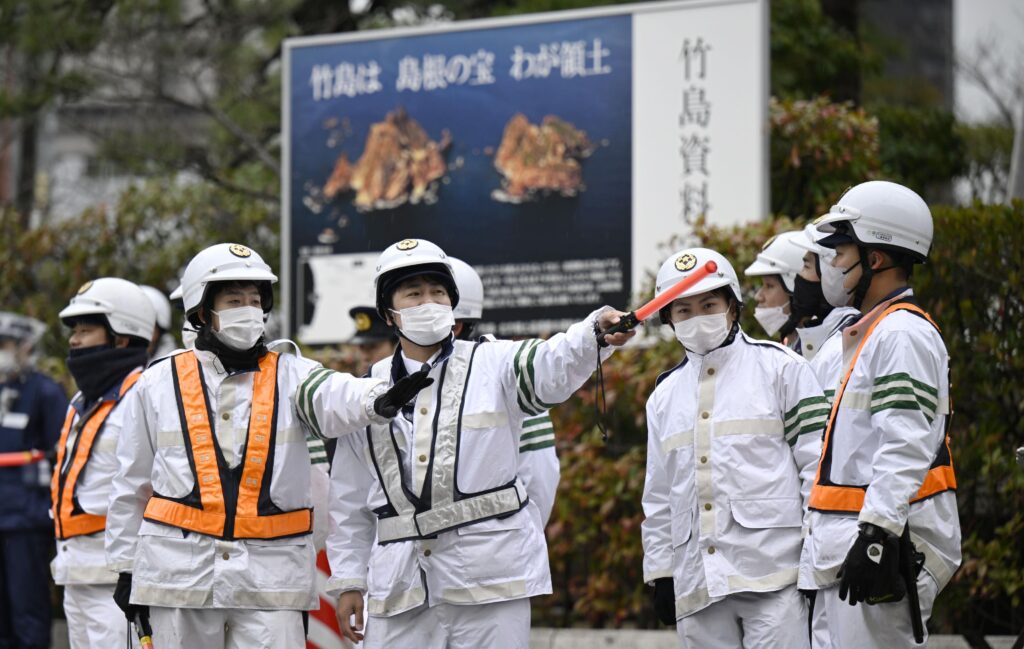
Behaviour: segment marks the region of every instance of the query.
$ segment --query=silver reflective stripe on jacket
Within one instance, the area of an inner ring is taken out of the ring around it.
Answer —
[[[478,344],[456,342],[451,355],[444,361],[431,449],[429,502],[415,503],[404,489],[400,457],[396,447],[390,425],[370,425],[368,432],[372,457],[380,483],[394,514],[379,517],[377,528],[378,543],[386,543],[433,536],[441,532],[518,511],[527,503],[526,489],[518,478],[512,483],[481,493],[464,495],[457,492],[456,465],[463,401],[475,350]],[[391,370],[385,363],[377,368],[381,375]]]

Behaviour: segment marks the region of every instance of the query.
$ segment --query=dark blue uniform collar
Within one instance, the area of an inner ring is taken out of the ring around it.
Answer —
[[[401,344],[396,349],[392,359],[391,368],[391,379],[393,384],[408,375],[408,372],[402,355]],[[433,362],[429,364],[431,368],[435,367],[448,359],[454,350],[454,340],[452,335],[442,343],[440,352]]]

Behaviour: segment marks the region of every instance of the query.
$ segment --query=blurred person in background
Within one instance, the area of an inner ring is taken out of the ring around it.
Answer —
[[[51,467],[68,401],[63,388],[52,379],[35,369],[36,345],[47,327],[39,321],[19,314],[0,311],[0,647],[7,649],[49,649],[51,633],[51,611],[48,563],[53,534],[53,523],[49,516]]]

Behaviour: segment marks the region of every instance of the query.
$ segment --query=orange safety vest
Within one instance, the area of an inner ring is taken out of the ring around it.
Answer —
[[[867,485],[844,485],[833,482],[830,478],[833,459],[831,441],[844,392],[860,354],[874,330],[885,317],[897,311],[909,311],[925,319],[941,333],[939,327],[925,311],[908,299],[891,302],[870,325],[857,347],[836,393],[824,434],[823,448],[809,502],[809,508],[819,511],[837,513],[858,513],[862,509]],[[921,486],[910,502],[917,502],[943,492],[956,489],[956,480],[950,451],[949,422],[948,416],[946,422],[947,433]]]
[[[69,408],[59,440],[57,459],[57,469],[51,478],[51,497],[56,538],[62,539],[91,534],[105,530],[106,515],[95,515],[84,512],[78,504],[76,495],[77,483],[89,460],[95,440],[114,407],[141,376],[141,371],[135,370],[126,376],[120,387],[117,400],[101,400],[80,417],[79,432],[71,453],[72,458],[65,468],[64,463],[67,451],[67,443],[76,411],[73,407]]]
[[[183,498],[174,498],[153,493],[144,512],[145,519],[227,540],[245,538],[269,539],[306,534],[312,532],[312,511],[308,508],[283,512],[271,501],[269,495],[277,430],[278,387],[276,378],[279,353],[269,352],[261,358],[254,379],[249,425],[242,463],[234,469],[229,468],[215,439],[204,379],[194,352],[189,351],[174,356],[172,373],[187,455],[194,479],[193,491]]]

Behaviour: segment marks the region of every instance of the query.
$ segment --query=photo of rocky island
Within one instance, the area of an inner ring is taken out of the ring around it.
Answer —
[[[501,142],[495,155],[494,166],[502,176],[502,187],[493,191],[491,195],[494,200],[510,203],[519,203],[548,195],[575,196],[585,189],[581,161],[589,156],[595,148],[585,131],[578,129],[572,124],[554,115],[546,115],[539,125],[531,124],[525,115],[517,112],[506,124]]]
[[[341,153],[321,192],[327,201],[354,191],[352,203],[359,212],[394,208],[404,204],[433,203],[437,198],[437,184],[447,171],[445,155],[451,143],[451,136],[447,130],[442,131],[438,140],[432,140],[418,122],[410,117],[403,108],[399,108],[388,113],[384,120],[371,125],[362,154],[354,164],[350,162],[347,153]]]

